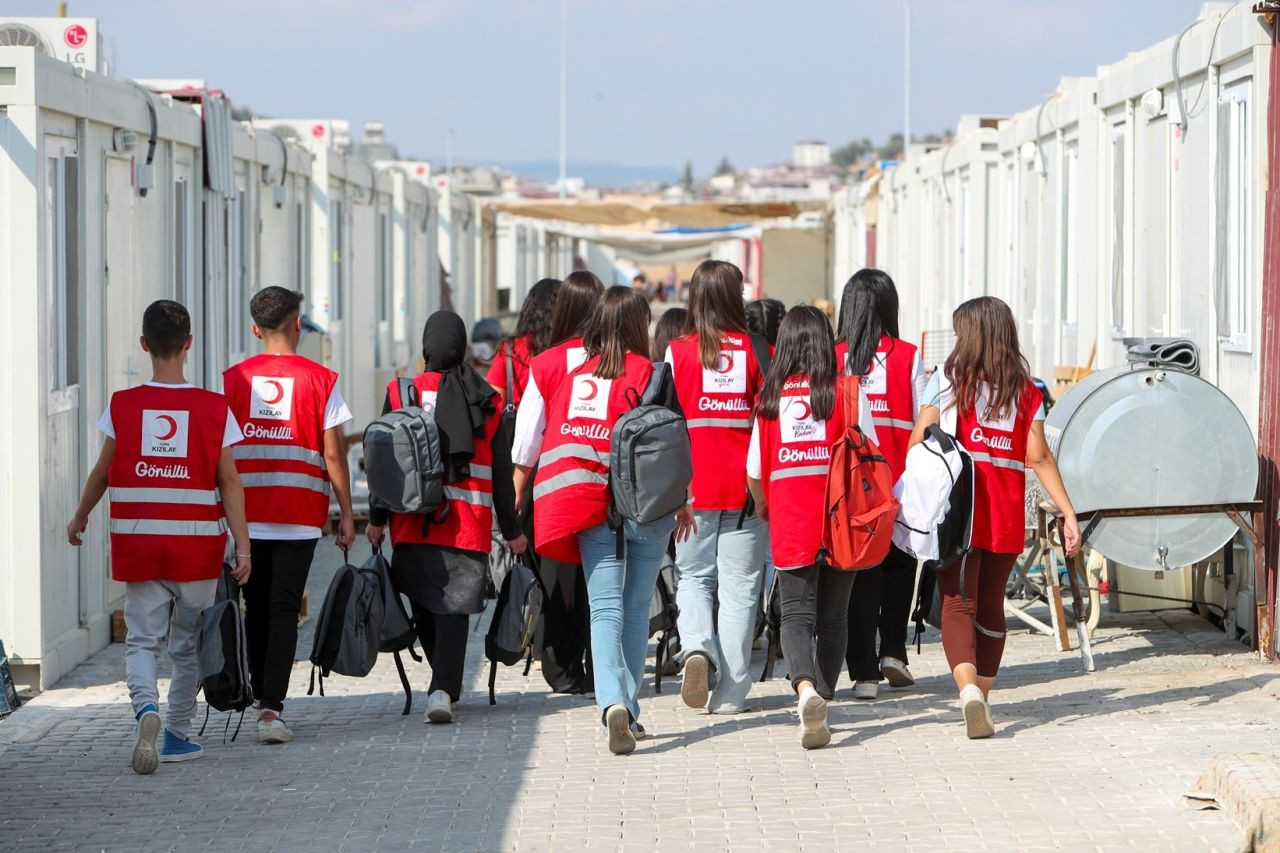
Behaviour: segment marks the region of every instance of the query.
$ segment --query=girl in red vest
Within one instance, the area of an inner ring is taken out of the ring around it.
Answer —
[[[985,295],[961,304],[952,315],[957,344],[942,369],[932,377],[924,395],[925,403],[911,437],[911,445],[921,442],[928,427],[941,421],[973,456],[975,475],[972,550],[965,558],[938,572],[938,587],[942,595],[942,642],[959,694],[967,732],[969,738],[985,738],[995,733],[988,698],[1001,661],[1005,640],[1004,596],[1007,579],[1024,543],[1025,467],[1030,464],[1046,491],[1063,513],[1063,533],[1068,554],[1079,550],[1080,536],[1076,516],[1044,436],[1042,394],[1031,381],[1029,367],[1020,350],[1015,320],[1006,303]]]
[[[546,278],[539,281],[530,289],[521,308],[514,333],[500,344],[486,377],[490,385],[504,395],[504,402],[518,407],[528,378],[531,359],[546,350],[552,343],[551,322],[557,295],[562,283],[559,279]],[[512,369],[512,388],[508,390],[507,366],[509,361]]]
[[[584,339],[588,360],[571,373],[547,404],[545,439],[541,444],[533,494],[535,503],[535,544],[539,554],[570,564],[582,563],[589,600],[596,698],[608,736],[608,748],[615,754],[630,754],[640,733],[638,697],[646,659],[650,601],[673,528],[678,542],[694,528],[693,513],[687,505],[674,517],[645,525],[624,521],[625,559],[617,559],[617,538],[607,519],[611,497],[608,481],[612,429],[621,415],[630,410],[643,393],[654,368],[648,357],[650,311],[644,297],[627,287],[615,287],[605,291]]]
[[[586,357],[582,337],[605,287],[592,272],[582,270],[571,273],[558,289],[550,318],[548,339],[550,346],[531,359],[517,414],[512,456],[516,466],[516,500],[526,534],[531,536],[534,528],[531,478],[521,472],[535,467],[546,427],[547,404]],[[576,561],[569,563],[538,553],[538,571],[549,597],[544,606],[540,653],[542,676],[554,693],[580,694],[592,692],[589,614],[585,582]]]
[[[693,508],[698,531],[676,549],[678,622],[684,671],[681,695],[687,705],[717,713],[743,712],[751,680],[749,666],[763,566],[763,524],[757,513],[740,521],[747,495],[745,466],[752,425],[751,415],[763,378],[748,332],[741,271],[729,262],[710,260],[701,263],[692,276],[689,299],[690,334],[670,342],[666,361],[672,365],[679,404],[687,419],[693,455]],[[707,690],[714,679],[714,692]]]
[[[842,374],[860,377],[861,389],[871,411],[879,446],[896,480],[903,473],[912,427],[918,415],[926,378],[917,348],[899,337],[897,290],[889,274],[877,269],[863,269],[853,275],[845,286],[841,303],[836,350],[837,365]],[[881,565],[859,572],[849,608],[849,644],[846,659],[855,699],[875,700],[881,676],[896,688],[915,683],[907,667],[907,626],[914,592],[916,559],[893,546]],[[877,654],[877,630],[881,643]]]
[[[849,415],[845,407],[851,405],[838,387],[834,343],[828,319],[814,306],[798,306],[790,310],[781,323],[774,360],[759,397],[746,465],[748,483],[760,515],[769,521],[771,551],[777,568],[781,613],[781,642],[791,681],[798,696],[802,746],[808,750],[826,745],[831,739],[826,717],[847,645],[847,611],[856,573],[832,568],[821,557],[825,494],[831,444],[844,433]]]
[[[375,547],[381,544],[389,514],[393,548],[391,574],[397,589],[409,598],[420,642],[432,669],[425,721],[449,724],[462,691],[469,617],[483,610],[494,519],[513,553],[522,553],[526,544],[514,508],[509,439],[501,428],[501,397],[465,361],[467,346],[465,325],[459,316],[451,311],[437,311],[427,320],[422,337],[425,372],[413,380],[422,409],[433,413],[444,451],[447,510],[431,521],[418,514],[390,513],[372,504],[368,537]],[[410,404],[401,398],[397,380],[388,385],[384,413]]]

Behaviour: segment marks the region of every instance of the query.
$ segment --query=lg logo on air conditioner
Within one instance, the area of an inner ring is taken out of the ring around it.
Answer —
[[[269,377],[253,376],[251,382],[251,401],[249,417],[253,419],[278,420],[291,420],[292,408],[293,378],[285,377]]]
[[[146,456],[154,456],[172,459],[186,458],[188,451],[188,434],[189,412],[181,410],[143,410],[141,455]]]

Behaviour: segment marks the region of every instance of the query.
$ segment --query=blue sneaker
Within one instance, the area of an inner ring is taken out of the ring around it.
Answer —
[[[204,751],[201,745],[166,729],[164,733],[163,741],[159,755],[160,762],[168,763],[192,760],[200,757]]]
[[[132,754],[131,767],[139,775],[150,775],[157,769],[159,758],[156,747],[156,742],[161,730],[161,719],[156,705],[148,703],[136,715],[137,720],[135,744]]]

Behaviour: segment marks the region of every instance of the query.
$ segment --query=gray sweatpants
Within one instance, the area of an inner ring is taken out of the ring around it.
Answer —
[[[157,679],[157,661],[165,637],[173,667],[168,697],[166,728],[176,734],[187,737],[195,714],[200,678],[196,644],[199,614],[214,603],[217,580],[175,582],[158,580],[126,583],[124,615],[127,630],[126,649],[126,679],[135,716],[148,703],[159,706]]]

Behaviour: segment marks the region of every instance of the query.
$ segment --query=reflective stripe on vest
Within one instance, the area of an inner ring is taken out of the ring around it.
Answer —
[[[700,418],[690,419],[686,422],[688,428],[713,427],[718,427],[750,429],[751,425],[751,420],[748,416],[747,418]]]
[[[913,422],[899,419],[889,418],[873,417],[873,423],[877,428],[882,426],[906,430],[912,430],[914,426]]]
[[[491,493],[475,490],[460,488],[452,486],[445,486],[443,490],[444,496],[450,500],[454,500],[473,505],[493,508],[493,497]]]
[[[203,536],[219,536],[226,532],[228,527],[225,519],[214,521],[166,520],[144,519],[120,519],[112,518],[110,524],[110,533],[120,535]]]
[[[829,464],[815,465],[775,469],[770,472],[770,481],[805,476],[826,476],[829,470]]]
[[[491,481],[492,479],[492,470],[491,466],[476,464],[472,462],[469,466],[469,478],[473,479]]]
[[[307,489],[326,495],[330,494],[330,487],[328,482],[322,479],[305,474],[289,472],[249,472],[239,474],[242,485],[247,488],[260,487],[291,487]]]
[[[1021,472],[1025,472],[1025,463],[1016,460],[990,456],[988,452],[970,450],[966,447],[967,451],[975,463],[980,462],[988,463],[994,466],[1013,470]]]
[[[306,448],[290,445],[255,444],[250,445],[240,444],[232,448],[233,458],[239,460],[274,460],[297,461],[309,463],[319,466],[323,466],[323,456],[319,452]]]
[[[220,497],[217,490],[145,487],[113,487],[108,491],[111,503],[148,503],[214,506],[219,503]]]
[[[571,443],[559,446],[547,451],[541,455],[538,461],[539,466],[548,466],[565,458],[575,458],[608,466],[607,459],[602,458],[599,452],[591,445],[578,443]]]
[[[608,479],[607,475],[579,469],[573,469],[551,477],[534,486],[534,499],[537,500],[561,489],[575,485],[585,484],[602,485],[607,485]]]

